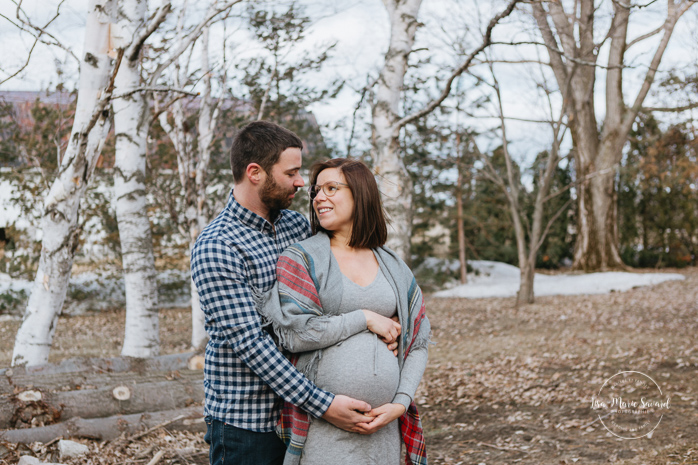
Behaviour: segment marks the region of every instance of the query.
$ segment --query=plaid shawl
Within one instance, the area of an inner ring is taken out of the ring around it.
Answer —
[[[312,318],[333,313],[328,301],[336,300],[337,288],[328,265],[330,252],[329,239],[322,233],[291,247],[282,254],[277,265],[278,294],[280,304],[284,309],[282,317],[270,318],[279,337],[283,340],[285,332],[292,328],[305,328]],[[426,317],[424,300],[420,289],[407,265],[389,249],[382,247],[375,250],[377,259],[386,277],[398,295],[398,314],[403,331],[399,346],[399,368],[414,347],[426,347],[429,342],[430,325]],[[291,465],[299,463],[310,423],[307,413],[289,402],[285,402],[280,419],[276,427],[277,433],[287,446],[285,465]],[[405,459],[407,465],[427,465],[425,442],[421,422],[416,406],[413,401],[407,411],[399,419],[400,430],[407,452]],[[291,361],[312,380],[317,366],[317,351],[292,356]],[[262,312],[268,319],[270,312]]]

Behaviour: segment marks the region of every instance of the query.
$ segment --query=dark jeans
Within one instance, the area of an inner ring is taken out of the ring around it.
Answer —
[[[241,429],[210,418],[206,416],[207,432],[204,439],[210,446],[209,457],[210,465],[282,465],[286,449],[285,445],[278,437],[275,432],[262,433]]]

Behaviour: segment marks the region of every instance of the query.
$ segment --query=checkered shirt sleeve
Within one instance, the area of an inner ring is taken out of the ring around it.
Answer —
[[[261,232],[247,228],[233,229],[234,241],[229,235],[223,234],[212,225],[211,230],[203,232],[192,252],[192,274],[200,299],[202,309],[206,315],[206,328],[210,338],[206,351],[205,378],[206,414],[237,427],[255,431],[271,431],[278,417],[280,403],[274,393],[318,418],[324,414],[335,396],[318,388],[298,371],[278,349],[269,333],[261,325],[261,319],[256,309],[249,282],[265,290],[275,281],[275,265],[279,252],[274,245],[290,231],[277,224],[276,241],[260,239]],[[296,235],[305,235],[305,231],[296,231]],[[308,228],[306,223],[295,227]]]

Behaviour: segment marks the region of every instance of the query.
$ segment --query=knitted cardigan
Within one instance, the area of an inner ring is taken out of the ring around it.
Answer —
[[[336,317],[342,298],[342,276],[336,262],[332,260],[329,237],[322,232],[288,248],[280,256],[277,266],[277,281],[272,290],[264,295],[257,293],[259,311],[267,324],[271,324],[283,347],[292,347],[291,341],[319,341],[330,326],[332,317]],[[405,361],[412,351],[427,350],[430,334],[430,325],[425,313],[425,307],[422,294],[409,267],[392,251],[384,246],[373,250],[381,268],[397,297],[397,312],[402,331],[398,347],[398,361],[401,372]],[[309,425],[308,414],[291,403],[285,402],[276,432],[288,446],[284,465],[299,464]],[[427,465],[425,444],[421,423],[416,406],[413,401],[406,412],[399,419],[400,430],[407,451],[405,464]],[[295,354],[290,358],[297,368],[314,382],[322,349]]]

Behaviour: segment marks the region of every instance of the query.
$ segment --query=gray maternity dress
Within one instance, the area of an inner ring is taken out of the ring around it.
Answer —
[[[374,408],[393,401],[400,381],[400,372],[397,358],[375,334],[365,330],[341,342],[323,350],[318,366],[316,385],[335,394],[345,395],[368,402]],[[321,419],[315,419],[311,422],[300,463],[304,465],[350,465],[363,464],[397,465],[401,463],[400,456],[401,441],[398,422],[394,421],[372,435],[362,435],[344,431]],[[346,313],[361,309],[368,309],[389,318],[396,315],[397,298],[381,269],[372,283],[364,287],[357,285],[342,274],[343,290],[340,313]]]

